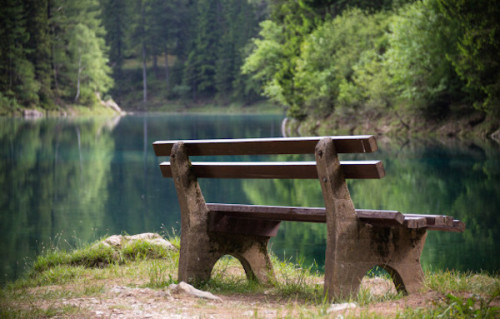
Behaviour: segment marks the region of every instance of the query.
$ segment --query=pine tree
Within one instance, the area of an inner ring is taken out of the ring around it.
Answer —
[[[49,31],[49,0],[25,0],[25,6],[27,14],[27,27],[26,31],[30,34],[30,38],[27,44],[29,52],[27,56],[30,61],[35,67],[35,78],[40,84],[39,98],[43,108],[54,108],[52,89],[51,64],[51,39]]]
[[[219,20],[220,22],[219,0],[199,0],[197,4],[197,21],[194,38],[195,37],[193,48],[189,54],[184,71],[184,84],[189,86],[194,98],[199,94],[203,96],[212,96],[215,92],[215,82],[214,80],[217,51],[220,37]]]
[[[35,69],[33,65],[27,58],[28,52],[28,43],[30,36],[26,28],[26,12],[22,2],[11,0],[2,0],[0,3],[1,8],[0,13],[0,89],[3,95],[24,105],[36,105],[38,102],[38,92],[40,88],[40,84],[35,78]]]

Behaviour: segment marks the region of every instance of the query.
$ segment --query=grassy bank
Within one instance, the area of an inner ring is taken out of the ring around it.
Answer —
[[[272,258],[276,279],[273,286],[264,286],[247,281],[241,266],[235,258],[225,257],[216,264],[211,280],[199,287],[220,297],[222,301],[209,301],[187,296],[171,295],[167,287],[176,281],[179,252],[140,241],[119,249],[99,244],[93,244],[71,252],[61,251],[48,251],[36,260],[31,271],[23,278],[9,284],[0,291],[0,318],[87,318],[120,316],[126,318],[137,316],[156,318],[182,318],[186,317],[209,318],[279,318],[336,318],[339,312],[329,312],[330,304],[324,301],[322,290],[322,275],[314,272],[309,268]],[[381,318],[389,317],[404,318],[449,318],[462,317],[495,318],[500,314],[497,307],[500,303],[500,277],[483,274],[467,274],[450,271],[439,271],[426,274],[425,288],[419,293],[407,296],[397,293],[387,277],[366,277],[358,295],[346,300],[336,300],[337,303],[354,302],[357,307],[341,313],[346,317]],[[175,238],[170,241],[178,248],[179,240]]]

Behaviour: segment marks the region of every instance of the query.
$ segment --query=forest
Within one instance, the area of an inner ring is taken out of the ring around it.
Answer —
[[[450,112],[479,112],[496,119],[500,113],[500,21],[500,8],[494,0],[376,0],[124,0],[85,0],[77,1],[55,0],[1,0],[0,23],[0,114],[11,114],[23,108],[38,108],[56,110],[71,105],[93,106],[101,99],[112,98],[126,109],[151,110],[170,103],[186,105],[214,103],[224,105],[229,103],[250,104],[266,98],[286,108],[288,116],[301,120],[309,116],[321,118],[336,112],[350,113],[371,112],[418,112],[430,117],[440,117]]]

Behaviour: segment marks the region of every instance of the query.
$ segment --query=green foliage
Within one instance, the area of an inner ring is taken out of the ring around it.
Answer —
[[[323,301],[323,287],[314,282],[312,278],[317,277],[319,278],[319,274],[313,271],[313,265],[306,265],[300,258],[297,262],[293,263],[290,260],[280,261],[273,255],[273,265],[275,268],[275,274],[277,278],[275,285],[277,292],[285,298],[292,297],[300,297],[317,303]]]
[[[243,74],[251,74],[253,80],[262,83],[263,91],[264,95],[279,103],[286,105],[286,100],[282,93],[282,89],[274,78],[274,74],[278,72],[281,61],[284,57],[282,46],[285,41],[283,34],[283,28],[271,20],[267,20],[260,23],[261,29],[259,33],[261,38],[256,38],[252,40],[253,50],[251,54],[246,58],[245,62],[242,66],[242,70]]]
[[[377,113],[393,109],[397,111],[405,105],[405,112],[420,111],[429,117],[440,117],[448,114],[451,105],[465,103],[491,114],[497,114],[500,84],[498,24],[498,6],[491,0],[483,0],[476,6],[474,1],[460,0],[389,1],[376,2],[364,1],[292,1],[282,0],[271,4],[270,21],[261,25],[260,38],[254,39],[252,51],[247,57],[242,71],[263,83],[263,94],[287,107],[289,115],[300,120],[309,115],[321,118],[337,109],[349,114],[357,111],[378,108]]]
[[[297,64],[296,81],[303,94],[304,106],[309,114],[317,112],[323,115],[331,113],[337,105],[344,105],[351,108],[361,105],[364,99],[361,87],[357,87],[354,79],[354,68],[364,62],[362,57],[370,57],[367,53],[363,56],[364,52],[369,51],[374,55],[385,50],[385,31],[387,15],[383,13],[378,13],[370,15],[358,9],[345,11],[334,19],[326,22],[309,35],[303,43],[300,58]],[[366,74],[363,80],[367,80]]]
[[[4,95],[20,104],[29,105],[35,105],[38,101],[38,93],[40,89],[40,84],[35,77],[35,69],[33,64],[28,58],[30,36],[27,29],[27,21],[23,2],[15,1],[3,0],[0,4],[2,8],[0,13],[0,91]]]
[[[165,258],[170,255],[170,251],[162,246],[156,245],[146,241],[133,241],[135,242],[125,244],[121,252],[124,257],[128,259],[146,259],[161,258]]]
[[[106,92],[112,85],[104,41],[104,29],[100,26],[99,5],[97,0],[70,2],[59,0],[40,0],[6,1],[1,2],[0,25],[1,50],[0,55],[0,92],[23,107],[34,107],[41,103],[42,108],[51,109],[55,107],[54,98],[64,98],[58,102],[71,102],[76,99],[81,104],[94,105],[96,99],[94,94]]]
[[[458,40],[454,43],[455,51],[445,52],[453,64],[455,70],[462,80],[467,81],[465,90],[469,95],[468,100],[478,109],[499,116],[500,110],[500,23],[498,18],[500,11],[497,1],[489,0],[472,1],[468,0],[437,0],[447,23],[455,26],[459,35]]]
[[[30,274],[31,280],[27,280],[24,285],[31,285],[35,283],[38,285],[44,285],[56,283],[63,283],[78,275],[85,268],[99,268],[106,267],[113,264],[121,264],[139,260],[152,259],[159,259],[163,262],[154,263],[150,271],[150,285],[156,287],[172,282],[171,275],[168,280],[164,276],[163,271],[169,265],[177,264],[178,256],[178,252],[173,252],[160,245],[156,245],[146,241],[139,240],[130,243],[126,243],[120,248],[114,247],[100,243],[90,244],[83,248],[67,252],[63,250],[51,250],[37,257],[34,263]],[[165,265],[165,260],[169,260]]]
[[[478,296],[468,297],[468,298],[456,296],[452,294],[448,293],[445,300],[440,303],[436,303],[437,307],[429,308],[425,310],[420,308],[412,309],[407,308],[404,312],[399,313],[396,318],[423,318],[427,319],[442,318],[458,318],[462,319],[469,318],[482,318],[486,319],[491,318],[497,318],[500,313],[500,308],[495,306],[491,305],[492,301],[499,295],[495,295],[488,299]]]
[[[110,69],[107,63],[107,59],[104,54],[102,49],[104,46],[104,39],[98,37],[95,30],[90,29],[86,24],[78,23],[73,27],[69,36],[68,48],[70,53],[70,65],[69,71],[71,75],[72,82],[77,84],[76,91],[75,102],[79,101],[84,104],[92,105],[95,99],[95,92],[106,92],[112,85],[112,79],[109,77]]]
[[[460,84],[452,65],[447,58],[447,55],[455,55],[455,45],[460,32],[455,21],[448,21],[440,14],[435,0],[428,0],[413,3],[404,7],[395,15],[391,24],[391,32],[389,36],[389,49],[386,53],[386,66],[392,77],[392,82],[399,96],[412,102],[412,108],[426,109],[429,114],[439,114],[446,113],[453,96],[460,90]]]
[[[173,279],[173,273],[177,270],[173,266],[178,264],[178,257],[175,261],[167,260],[169,261],[159,260],[152,260],[149,267],[149,283],[145,286],[153,288],[160,288],[167,287],[171,284],[177,284],[178,282]]]

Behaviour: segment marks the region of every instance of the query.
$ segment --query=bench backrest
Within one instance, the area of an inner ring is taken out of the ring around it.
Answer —
[[[302,137],[300,138],[272,138],[238,139],[193,140],[177,141],[158,141],[152,144],[157,156],[170,156],[174,143],[183,142],[188,156],[240,155],[268,155],[291,154],[314,154],[316,146],[321,137]],[[316,162],[312,161],[302,162],[191,162],[194,175],[201,178],[285,178],[318,179]],[[360,136],[331,136],[337,153],[365,153],[377,151],[376,139],[370,135]],[[345,178],[382,178],[385,174],[381,161],[340,161]],[[172,177],[170,162],[161,162],[160,167],[164,177]]]

